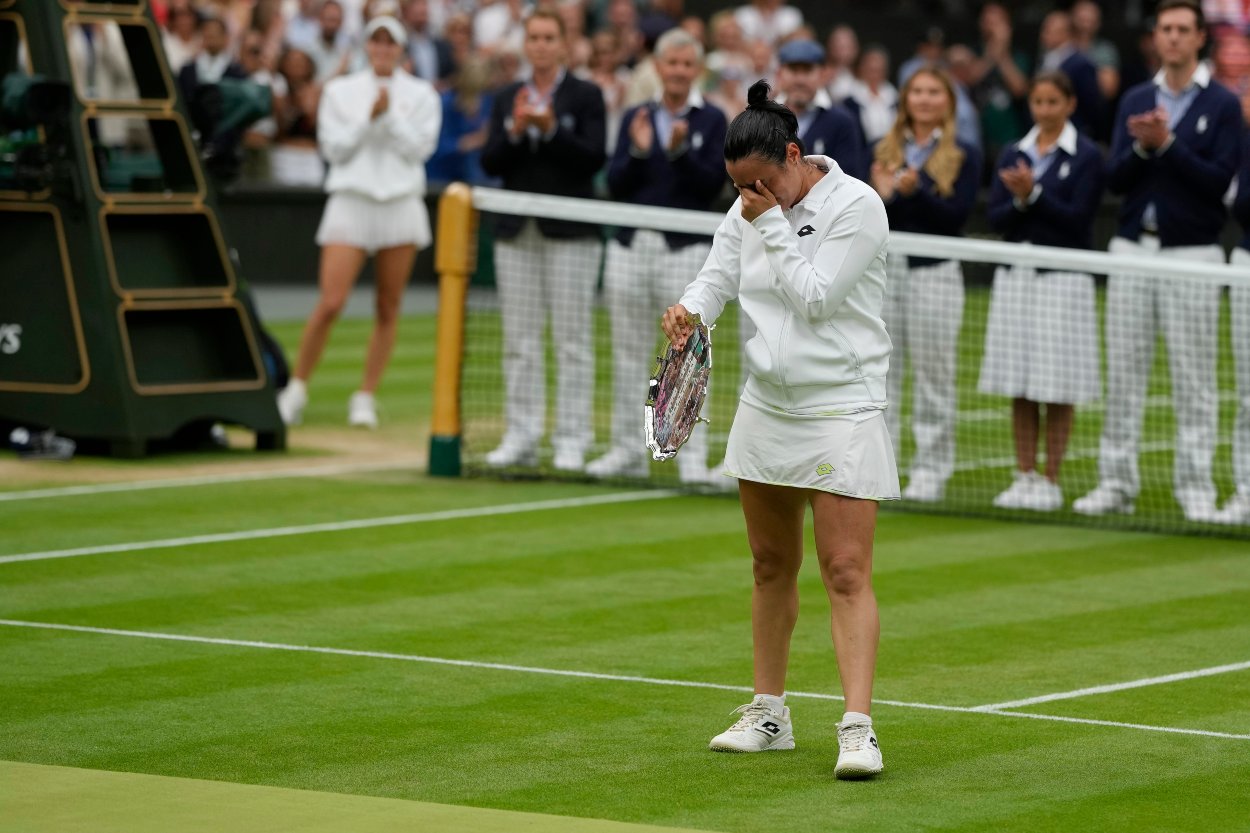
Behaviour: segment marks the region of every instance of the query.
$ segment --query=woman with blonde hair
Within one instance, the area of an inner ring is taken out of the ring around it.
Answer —
[[[926,502],[940,501],[954,468],[956,400],[956,351],[964,300],[963,274],[958,260],[891,255],[884,319],[896,350],[889,374],[891,408],[887,413],[896,448],[901,448],[899,411],[907,362],[911,363],[914,375],[911,424],[916,446],[904,499]],[[982,160],[978,149],[959,140],[956,134],[956,99],[953,83],[944,71],[928,65],[916,71],[903,86],[896,122],[874,148],[870,182],[886,204],[891,230],[959,237],[976,198]]]

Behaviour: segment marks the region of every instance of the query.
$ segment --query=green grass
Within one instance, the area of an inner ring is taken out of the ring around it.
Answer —
[[[0,759],[721,831],[1249,830],[1243,786],[1250,777],[1250,741],[883,705],[874,710],[889,770],[872,784],[834,783],[836,701],[793,699],[798,750],[762,756],[723,756],[704,748],[744,696],[731,692],[380,659],[0,627]],[[681,498],[0,565],[0,618],[737,685],[750,684],[749,560],[737,502],[722,497]],[[1242,543],[894,513],[883,516],[877,541],[876,580],[884,629],[876,694],[879,699],[966,707],[1243,661],[1250,659],[1250,566]],[[412,473],[390,472],[0,504],[7,553],[603,494],[604,490],[580,484],[434,481]],[[1052,703],[1022,709],[1033,713],[1250,735],[1250,670]],[[801,577],[802,606],[789,684],[793,691],[838,693],[824,594],[810,560]],[[465,820],[439,829],[474,830]]]

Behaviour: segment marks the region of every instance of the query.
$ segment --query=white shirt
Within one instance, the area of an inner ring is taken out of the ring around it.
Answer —
[[[717,230],[710,255],[694,281],[686,289],[679,303],[709,324],[716,322],[728,301],[736,297],[757,331],[744,348],[749,375],[742,397],[744,402],[793,414],[810,415],[884,409],[891,344],[881,317],[886,282],[887,214],[881,199],[871,187],[841,171],[834,159],[810,155],[805,159],[829,171],[789,213],[776,206],[749,223],[741,217],[741,197],[736,201]]]
[[[896,117],[898,93],[895,87],[888,82],[883,82],[875,93],[863,82],[855,80],[850,97],[860,105],[860,119],[863,131],[869,145],[885,136],[892,127]]]
[[[735,10],[734,16],[741,30],[745,41],[761,40],[771,45],[775,45],[781,40],[795,31],[803,24],[803,14],[797,9],[788,5],[782,5],[767,15],[754,5],[744,5]]]
[[[318,112],[318,141],[321,152],[331,166],[326,185],[327,192],[348,191],[381,201],[412,195],[423,195],[426,187],[424,164],[436,148],[441,124],[442,111],[439,97],[430,84],[398,69],[389,80],[390,108],[382,115],[372,120],[371,111],[384,82],[368,70],[332,80],[326,84]]]

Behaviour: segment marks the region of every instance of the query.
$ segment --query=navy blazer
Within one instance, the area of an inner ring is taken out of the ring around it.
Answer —
[[[1250,130],[1243,130],[1243,141],[1239,172],[1237,180],[1238,184],[1236,196],[1232,208],[1232,216],[1242,226],[1243,236],[1237,247],[1250,251]]]
[[[1098,82],[1097,67],[1083,53],[1075,52],[1062,62],[1059,68],[1071,81],[1076,101],[1076,108],[1071,118],[1072,123],[1082,134],[1096,138],[1102,130],[1103,121],[1104,101]]]
[[[608,169],[608,184],[613,199],[632,203],[707,211],[720,194],[727,178],[723,154],[727,125],[726,117],[719,108],[709,105],[691,108],[686,117],[690,129],[686,148],[671,160],[657,135],[647,158],[638,158],[631,153],[629,129],[636,112],[643,108],[649,110],[653,130],[657,103],[650,102],[628,109],[623,115],[616,147]],[[707,241],[711,237],[684,233],[664,232],[665,240],[671,250],[702,241]],[[631,244],[635,229],[622,227],[615,237],[625,247]]]
[[[962,236],[962,230],[974,206],[981,178],[982,154],[976,147],[957,140],[958,146],[966,155],[950,196],[939,195],[931,176],[922,168],[919,174],[919,186],[910,197],[896,192],[886,205],[891,230],[950,236]],[[916,267],[943,262],[944,258],[909,257],[909,266]]]
[[[501,178],[506,189],[589,199],[594,197],[593,179],[606,160],[606,121],[604,100],[599,86],[566,73],[554,93],[552,104],[556,118],[556,131],[549,140],[533,140],[525,134],[518,143],[512,141],[504,125],[512,115],[515,97],[524,85],[521,81],[509,84],[496,95],[492,108],[489,134],[481,156],[482,167],[487,174]],[[542,235],[553,238],[599,237],[598,225],[539,218],[537,222]],[[519,233],[527,217],[519,215],[497,215],[496,236],[501,239],[512,239]]]
[[[1097,145],[1085,136],[1077,135],[1076,154],[1070,155],[1060,147],[1055,150],[1056,157],[1040,179],[1034,181],[1042,188],[1038,199],[1021,210],[1015,206],[1012,195],[997,174],[998,170],[1015,167],[1019,160],[1032,164],[1017,142],[1004,149],[992,178],[988,209],[990,225],[1008,241],[1087,249],[1093,248],[1093,220],[1099,206],[1105,181],[1103,156]]]
[[[843,106],[835,105],[828,108],[818,108],[816,116],[800,138],[807,154],[827,156],[834,159],[843,171],[865,182],[868,172],[867,153],[862,130],[857,119]]]
[[[1199,94],[1173,130],[1175,141],[1164,153],[1143,158],[1133,149],[1134,139],[1127,132],[1127,118],[1156,108],[1156,87],[1152,80],[1138,85],[1125,92],[1117,114],[1108,166],[1108,186],[1112,192],[1124,195],[1119,216],[1118,236],[1136,241],[1142,232],[1141,219],[1146,206],[1153,201],[1157,211],[1159,240],[1164,247],[1217,244],[1227,215],[1222,201],[1231,180],[1238,170],[1242,127],[1241,106],[1236,96],[1213,80]]]

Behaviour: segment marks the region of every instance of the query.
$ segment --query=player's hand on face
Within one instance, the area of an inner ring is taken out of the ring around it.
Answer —
[[[758,178],[753,185],[737,188],[742,200],[742,217],[750,222],[767,211],[779,204],[776,198]]]
[[[665,334],[674,348],[680,350],[684,347],[689,336],[693,331],[688,311],[682,304],[676,304],[667,309],[661,320],[661,326]]]
[[[639,107],[630,122],[629,131],[630,140],[633,147],[641,153],[650,153],[654,140],[654,129],[651,122],[650,113],[647,107]]]

